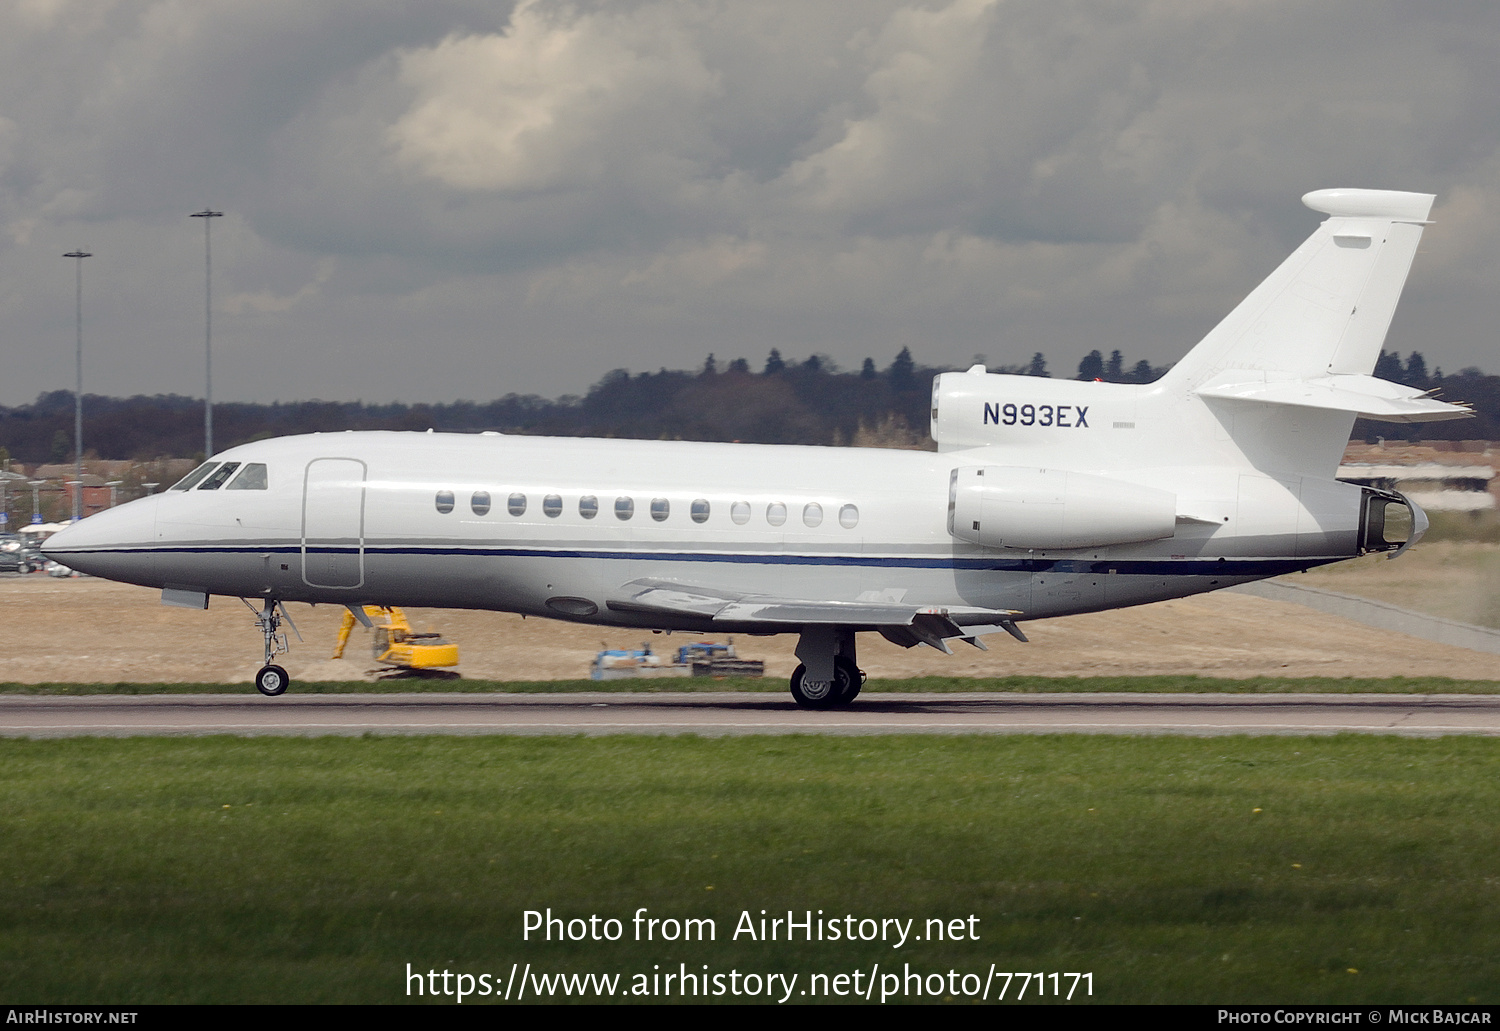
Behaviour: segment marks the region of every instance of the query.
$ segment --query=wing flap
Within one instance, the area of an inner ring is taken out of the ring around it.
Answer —
[[[622,590],[626,597],[607,601],[607,607],[615,611],[654,613],[673,615],[698,616],[711,619],[729,605],[739,600],[743,596],[699,587],[691,587],[663,581],[639,580],[623,585]]]
[[[878,630],[895,643],[908,647],[924,643],[946,652],[950,650],[944,642],[1014,625],[1015,610],[931,607],[893,602],[805,600],[746,594],[661,580],[641,579],[622,585],[620,597],[606,601],[609,610],[701,619],[723,624],[764,626],[769,630],[788,630],[796,626],[819,625],[863,626]]]

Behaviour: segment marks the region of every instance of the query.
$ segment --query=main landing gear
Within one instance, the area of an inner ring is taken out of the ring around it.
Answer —
[[[802,662],[791,676],[790,689],[794,700],[799,707],[811,709],[830,709],[847,705],[859,694],[866,676],[858,667],[855,656],[855,635],[852,630],[841,627],[811,627],[803,630],[795,653]]]
[[[285,634],[279,630],[283,619],[301,637],[294,624],[279,601],[269,598],[264,601],[262,610],[257,612],[248,602],[244,602],[255,615],[257,625],[263,634],[265,665],[256,673],[255,684],[261,694],[272,697],[282,695],[292,683],[284,668],[271,662],[276,656],[290,650]]]

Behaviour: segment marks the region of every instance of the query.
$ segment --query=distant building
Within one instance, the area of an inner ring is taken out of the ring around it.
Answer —
[[[163,489],[180,478],[195,465],[192,459],[160,459],[147,463],[113,460],[87,459],[83,466],[80,514],[85,517],[151,492]],[[25,480],[43,481],[44,485],[40,488],[45,518],[61,518],[65,520],[71,518],[74,465],[68,464],[39,464],[28,468],[13,463],[13,471],[26,473]],[[17,521],[19,503],[12,498],[9,505],[12,522]],[[29,496],[25,506],[27,522],[30,516],[31,506]]]
[[[82,475],[82,492],[80,508],[80,515],[86,517],[109,508],[111,503],[111,492],[105,476],[85,471]],[[45,465],[36,467],[35,478],[48,481],[48,485],[42,489],[53,494],[60,491],[71,500],[72,494],[73,466]]]
[[[18,472],[0,470],[0,495],[4,500],[0,512],[9,513],[6,519],[0,519],[0,531],[14,533],[22,521],[20,517],[20,510],[24,508],[29,517],[29,508],[30,490],[28,477]]]
[[[1337,474],[1338,480],[1400,491],[1427,511],[1485,512],[1498,509],[1497,492],[1500,488],[1491,459],[1492,443],[1485,441],[1434,441],[1415,444],[1400,442],[1369,444],[1361,442],[1349,444]]]

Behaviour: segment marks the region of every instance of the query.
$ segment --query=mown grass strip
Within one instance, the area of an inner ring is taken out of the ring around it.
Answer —
[[[714,971],[850,974],[880,964],[883,971],[1092,971],[1095,1002],[1495,1002],[1500,999],[1500,956],[1493,947],[1500,892],[1500,743],[1486,739],[1296,738],[914,737],[877,738],[564,738],[88,739],[0,742],[0,827],[7,862],[0,883],[0,994],[10,1002],[407,1002],[405,968],[503,976],[514,962],[541,972],[609,972]],[[758,941],[732,935],[744,912],[869,918],[977,918],[978,941]],[[523,911],[549,909],[562,918],[617,917],[626,929],[623,941],[522,941]],[[713,942],[635,942],[630,919],[643,906],[648,916],[714,919]]]
[[[1434,677],[1346,678],[1217,678],[1194,676],[1055,677],[1015,676],[1000,678],[931,677],[868,680],[865,692],[969,693],[974,692],[1056,693],[1060,692],[1424,694],[1500,694],[1500,681],[1455,679]],[[450,692],[572,693],[581,692],[717,692],[721,691],[786,692],[786,684],[779,678],[670,678],[608,681],[576,680],[515,681],[398,679],[378,681],[296,682],[291,690],[299,694]],[[236,693],[253,689],[252,684],[196,683],[28,683],[0,682],[0,694],[66,695]]]

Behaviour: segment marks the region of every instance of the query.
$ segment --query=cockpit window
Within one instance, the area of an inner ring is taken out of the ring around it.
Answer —
[[[202,490],[218,490],[241,464],[237,462],[226,462],[213,472],[197,489]]]
[[[228,485],[227,490],[268,490],[267,466],[262,463],[249,463]]]
[[[198,467],[169,489],[187,491],[196,485],[219,464],[215,462],[206,462]]]

